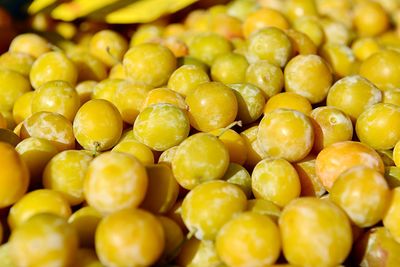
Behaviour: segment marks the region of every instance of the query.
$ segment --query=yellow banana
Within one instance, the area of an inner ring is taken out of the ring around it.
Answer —
[[[47,8],[60,2],[62,2],[59,0],[35,0],[29,5],[28,9],[28,13],[30,14],[34,14],[39,12]]]
[[[63,20],[66,21],[70,21],[86,16],[91,13],[95,11],[103,8],[120,1],[121,0],[89,0],[91,1],[85,0],[74,0],[70,2],[63,3],[57,7],[51,12],[51,16],[55,19]]]
[[[79,18],[86,17],[94,18],[98,20],[104,20],[109,23],[116,23],[120,24],[133,23],[143,23],[153,21],[164,15],[176,12],[199,0],[92,0],[74,0],[70,1],[64,0],[34,0],[28,8],[28,12],[31,14],[37,13],[43,11],[49,12],[54,19],[66,21],[72,21]]]
[[[173,13],[178,11],[198,1],[198,0],[191,1],[185,0],[183,1],[169,1],[170,3],[168,9],[168,13]]]
[[[129,5],[125,7],[110,13],[104,17],[107,23],[116,23],[120,24],[137,23],[144,23],[148,22],[153,21],[164,15],[175,12],[199,0],[140,0]]]

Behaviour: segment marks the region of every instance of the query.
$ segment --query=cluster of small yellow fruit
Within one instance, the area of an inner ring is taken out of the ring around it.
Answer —
[[[225,266],[242,267],[287,266],[338,266],[342,264],[369,266],[400,266],[400,27],[400,3],[395,0],[236,0],[204,10],[192,10],[182,22],[168,23],[166,19],[138,26],[129,38],[116,30],[94,22],[84,33],[73,31],[62,43],[52,43],[36,33],[22,33],[12,40],[8,51],[0,56],[0,240],[0,261],[2,267],[25,266],[123,267],[128,266]]]

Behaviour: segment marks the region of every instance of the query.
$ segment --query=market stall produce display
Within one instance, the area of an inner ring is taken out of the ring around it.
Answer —
[[[141,267],[145,266],[234,267],[301,266],[312,267],[360,266],[371,267],[398,267],[400,261],[400,0],[191,0],[36,0],[32,1],[0,1],[0,76],[0,267]]]

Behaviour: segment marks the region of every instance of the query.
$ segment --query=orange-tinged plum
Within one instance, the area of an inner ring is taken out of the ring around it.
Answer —
[[[335,143],[325,148],[317,155],[315,168],[317,176],[321,181],[325,188],[329,191],[340,174],[345,171],[354,166],[361,165],[374,169],[383,174],[384,172],[384,165],[382,160],[378,153],[370,147],[362,143],[353,141],[344,141]]]

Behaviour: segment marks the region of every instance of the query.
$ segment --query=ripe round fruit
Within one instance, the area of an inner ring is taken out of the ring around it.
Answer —
[[[189,43],[189,55],[194,57],[211,66],[216,58],[220,55],[231,52],[232,47],[231,43],[225,38],[219,34],[207,32],[196,34],[193,38]]]
[[[167,217],[163,216],[158,216],[157,219],[161,222],[165,235],[165,246],[163,254],[168,258],[173,257],[176,255],[177,251],[180,251],[181,247],[181,244],[185,242],[185,237],[182,230],[178,224],[173,220]]]
[[[62,115],[69,120],[73,121],[74,117],[80,106],[80,102],[79,95],[71,85],[64,81],[49,81],[40,86],[36,91],[32,99],[31,106],[31,112],[34,113],[42,111],[54,112]]]
[[[84,201],[83,190],[83,181],[90,162],[92,161],[93,157],[89,151],[79,150],[67,150],[59,153],[52,158],[51,159],[46,166],[43,173],[43,187],[59,192],[71,205],[76,205],[81,203]]]
[[[25,77],[29,77],[29,74],[33,63],[35,59],[30,55],[25,53],[15,52],[6,52],[0,56],[0,66],[7,69],[18,72]]]
[[[77,50],[68,51],[68,56],[75,65],[77,69],[78,75],[78,82],[91,80],[96,81],[100,81],[106,79],[108,75],[106,65],[98,59],[92,55],[88,52],[81,50],[75,49]]]
[[[388,229],[393,238],[398,242],[400,241],[400,226],[398,222],[399,222],[400,216],[400,187],[397,187],[393,189],[391,196],[391,200],[386,213],[384,216],[383,221],[383,225],[384,225],[386,229]]]
[[[79,144],[87,150],[94,151],[103,151],[112,148],[118,141],[122,133],[122,124],[123,124],[121,116],[119,112],[115,106],[106,100],[98,99],[93,99],[81,106],[76,115],[73,124],[73,130],[75,137]]]
[[[51,47],[50,46],[49,42],[40,36],[36,34],[30,33],[24,33],[26,34],[21,34],[14,38],[11,43],[9,49],[10,52],[16,52],[29,54],[35,58],[37,58],[41,55],[49,51]]]
[[[341,264],[346,258],[351,250],[352,240],[352,233],[350,223],[344,212],[334,204],[328,200],[323,200],[310,197],[305,197],[294,200],[285,207],[279,219],[279,226],[280,228],[284,254],[289,263],[302,266],[333,266]]]
[[[130,48],[125,54],[123,60],[123,64],[126,74],[134,83],[142,85],[147,85],[154,88],[166,84],[170,76],[175,69],[177,64],[176,59],[172,52],[167,48],[161,45],[153,43],[144,43]]]
[[[15,123],[19,124],[20,123],[32,114],[31,106],[33,97],[35,93],[34,91],[28,91],[16,99],[13,106],[13,118],[15,122]]]
[[[247,158],[245,164],[245,165],[250,167],[251,168],[252,168],[260,161],[266,156],[264,152],[261,147],[260,143],[257,137],[259,128],[258,125],[254,125],[256,126],[251,127],[240,133],[245,143],[247,150]]]
[[[265,159],[258,163],[253,170],[252,175],[252,190],[255,197],[272,201],[275,204],[282,207],[289,203],[292,200],[296,198],[300,195],[300,180],[295,168],[285,159],[280,158],[275,160]]]
[[[381,173],[384,173],[384,165],[382,160],[378,153],[370,147],[362,143],[353,141],[344,141],[335,143],[323,149],[317,156],[315,166],[316,174],[326,189],[330,190],[332,186],[340,174],[350,168],[357,165],[362,165],[376,170]]]
[[[130,40],[130,47],[144,43],[148,43],[158,39],[162,38],[163,35],[164,25],[162,26],[156,23],[148,23],[150,24],[145,24],[139,25],[135,32],[133,34]]]
[[[122,140],[111,150],[113,151],[120,152],[124,152],[130,154],[134,156],[144,165],[153,164],[154,162],[154,155],[152,150],[147,146],[140,142],[136,140]]]
[[[235,163],[230,163],[228,168],[225,174],[222,178],[222,180],[224,180],[228,182],[236,185],[241,188],[244,193],[246,194],[247,198],[251,198],[252,196],[252,190],[251,185],[252,181],[251,177],[249,173],[242,165]]]
[[[108,100],[116,106],[120,113],[122,118],[126,123],[133,124],[139,113],[149,92],[150,88],[147,86],[137,85],[127,80],[114,79],[115,86],[109,84],[111,88],[110,87],[108,91],[110,95]],[[109,79],[110,82],[113,79]]]
[[[249,211],[266,216],[267,216],[273,220],[274,222],[278,222],[281,212],[281,208],[275,204],[271,201],[263,199],[251,199],[247,201],[247,209],[245,210]]]
[[[115,212],[105,217],[98,225],[95,236],[95,242],[96,252],[102,264],[106,266],[149,266],[155,263],[161,255],[163,251],[165,243],[165,236],[162,225],[156,217],[150,213],[139,209],[130,209]]]
[[[286,66],[284,71],[285,89],[288,92],[293,92],[303,96],[309,100],[313,104],[323,101],[327,95],[332,82],[332,74],[326,62],[320,57],[316,55],[298,55],[290,60]]]
[[[382,94],[380,90],[373,84],[369,81],[361,76],[356,75],[345,77],[339,80],[331,87],[327,96],[327,105],[335,107],[341,110],[347,114],[354,122],[363,111],[382,100]]]
[[[71,209],[68,202],[66,200],[61,194],[55,191],[47,189],[40,189],[31,191],[25,195],[17,202],[11,207],[9,215],[7,219],[9,225],[12,230],[17,228],[34,215],[42,213],[49,213],[57,215],[66,219],[71,215]]]
[[[68,149],[73,149],[75,146],[75,139],[71,122],[61,115],[60,114],[43,111],[31,115],[31,116],[24,120],[21,129],[20,137],[24,139],[29,137],[33,137],[46,139],[52,142],[60,151]]]
[[[367,59],[368,57],[377,52],[381,49],[380,45],[376,39],[371,37],[361,37],[354,40],[351,47],[355,56],[358,60],[363,61]]]
[[[164,103],[160,103],[158,104],[150,105],[141,112],[135,120],[133,128],[134,134],[137,140],[142,143],[157,151],[163,151],[179,144],[189,135],[190,128],[189,119],[184,111],[175,105]]]
[[[392,152],[392,159],[395,164],[395,166],[400,167],[400,139],[396,144]]]
[[[158,163],[164,163],[168,165],[172,167],[171,165],[172,163],[172,161],[178,148],[178,146],[175,146],[162,152],[160,156],[159,155]]]
[[[128,42],[118,33],[114,31],[110,30],[102,30],[93,35],[90,41],[89,45],[89,49],[90,53],[100,60],[109,67],[111,67],[121,61],[124,55],[128,48]]]
[[[384,32],[390,26],[390,22],[389,17],[385,10],[379,2],[373,2],[366,1],[357,3],[354,7],[354,19],[353,17],[354,26],[360,36],[375,36]]]
[[[283,158],[291,162],[300,160],[307,156],[313,147],[314,137],[313,127],[309,118],[301,112],[287,109],[277,109],[264,115],[264,116],[259,125],[259,128],[257,136],[261,149],[265,152],[266,155],[275,158]]]
[[[168,211],[167,216],[178,224],[184,233],[187,233],[188,231],[182,219],[181,212],[181,207],[183,200],[181,199],[176,201],[172,208]]]
[[[148,91],[148,92],[141,108],[141,110],[151,105],[156,104],[165,103],[174,105],[184,110],[187,110],[187,104],[185,103],[185,99],[182,95],[177,92],[167,88],[158,88]]]
[[[82,105],[88,101],[92,98],[92,93],[94,89],[94,88],[98,83],[95,81],[94,81],[89,80],[78,83],[75,88],[75,89],[79,96],[80,100],[80,104]]]
[[[228,168],[229,162],[229,153],[223,142],[213,135],[206,133],[197,133],[184,140],[178,147],[175,155],[172,160],[172,167],[173,173],[178,183],[183,187],[187,189],[192,189],[197,185],[209,180],[213,180],[222,178]]]
[[[275,263],[279,256],[281,247],[280,234],[277,225],[267,216],[255,213],[256,212],[245,212],[232,219],[222,227],[217,236],[216,241],[216,249],[221,260],[229,266],[246,266],[261,267]]]
[[[315,17],[306,16],[304,17],[305,16],[298,18],[293,22],[293,28],[298,31],[307,35],[318,48],[323,42],[324,42],[326,37],[325,36],[324,30],[319,20]]]
[[[338,43],[334,43],[330,42],[323,45],[319,52],[322,58],[327,61],[336,79],[339,78],[351,75],[358,73],[359,63],[356,58],[351,49],[347,45]]]
[[[13,231],[10,237],[10,252],[13,262],[17,266],[70,266],[75,259],[75,255],[78,248],[78,237],[75,230],[65,219],[53,214],[42,213],[34,216],[28,220],[19,227]]]
[[[382,102],[385,103],[393,104],[399,106],[400,106],[400,90],[399,88],[395,88],[393,89],[389,89],[384,91],[383,94]]]
[[[310,115],[312,108],[311,104],[308,100],[308,99],[296,93],[290,92],[283,92],[275,95],[270,98],[266,103],[264,107],[264,113],[270,112],[276,109],[281,108],[291,109],[299,111],[305,114],[306,115]]]
[[[357,119],[355,130],[360,141],[378,150],[383,150],[392,149],[400,139],[400,107],[396,105],[384,103],[378,103],[365,110]]]
[[[184,65],[176,69],[171,75],[168,81],[168,88],[177,92],[184,96],[186,96],[196,89],[196,87],[202,83],[209,82],[210,78],[204,69],[196,65],[188,64],[190,65]]]
[[[92,90],[91,97],[91,99],[103,99],[108,101],[114,104],[116,97],[116,93],[118,89],[123,88],[125,89],[127,84],[128,86],[130,82],[122,79],[114,79],[108,78],[103,80],[96,84]]]
[[[383,218],[390,200],[390,193],[388,185],[382,174],[373,169],[362,166],[355,166],[342,173],[334,183],[330,191],[329,198],[346,212],[349,217],[357,226],[365,228],[376,224]]]
[[[7,143],[0,142],[0,162],[2,162],[2,168],[0,168],[0,207],[4,208],[13,204],[16,202],[24,195],[28,188],[30,176],[27,166],[18,153],[12,146]]]
[[[178,198],[179,190],[179,186],[173,174],[171,169],[169,165],[163,164],[154,164],[146,166],[146,170],[148,177],[148,184],[145,197],[140,207],[149,211],[156,214],[164,214],[170,210],[173,206]]]
[[[30,80],[33,88],[37,89],[46,82],[56,80],[61,80],[67,82],[72,86],[75,86],[78,76],[77,70],[73,62],[62,52],[47,52],[39,57],[34,63],[31,70],[30,75]]]
[[[287,20],[282,13],[274,9],[270,8],[262,8],[248,15],[243,24],[243,32],[245,37],[248,38],[254,33],[263,28],[268,27],[275,27],[280,29],[285,30],[289,28],[289,24]]]
[[[189,231],[193,233],[195,237],[201,240],[214,240],[221,227],[236,215],[245,210],[247,201],[246,197],[242,190],[238,187],[225,181],[209,181],[199,185],[189,192],[184,199],[182,205],[182,218]]]
[[[212,65],[210,70],[212,79],[215,81],[221,82],[225,84],[237,83],[241,83],[245,81],[245,75],[247,68],[249,64],[244,56],[236,53],[227,53],[218,56],[214,61]]]
[[[118,63],[115,65],[110,69],[108,77],[111,79],[126,79],[125,71],[123,66],[122,63]]]
[[[266,100],[261,90],[257,87],[249,83],[240,83],[238,84],[230,84],[229,87],[232,88],[235,95],[237,99],[238,106],[237,119],[241,120],[243,124],[248,124],[253,122],[257,120],[262,114],[263,108]]]
[[[247,155],[247,150],[246,145],[242,137],[235,131],[231,129],[230,129],[220,128],[222,129],[217,129],[210,132],[208,132],[218,137],[224,144],[228,150],[229,154],[230,162],[234,162],[242,165],[246,161]]]
[[[371,229],[364,234],[355,244],[354,248],[355,264],[360,265],[372,266],[376,264],[383,264],[383,266],[396,266],[400,261],[400,245],[393,237],[390,231],[386,227],[378,226]],[[385,250],[384,256],[380,253]]]
[[[106,214],[125,209],[130,209],[138,207],[143,200],[145,196],[148,184],[148,178],[145,168],[134,156],[124,153],[111,151],[103,153],[91,161],[87,170],[83,188],[85,197],[88,204],[92,206],[102,213]]]
[[[186,98],[186,102],[189,107],[189,117],[191,125],[198,130],[206,132],[227,126],[235,120],[238,109],[238,105],[236,97],[232,89],[219,82],[208,82],[200,85],[190,94]]]
[[[267,99],[279,93],[282,89],[284,85],[284,76],[282,70],[277,66],[273,64],[266,60],[259,60],[251,64],[250,64],[246,72],[246,82],[254,85],[260,89],[264,95],[265,99]]]
[[[353,136],[353,125],[350,117],[340,110],[334,107],[328,106],[322,106],[314,109],[311,113],[312,122],[314,127],[315,140],[314,141],[314,150],[317,152],[321,151],[324,148],[334,143],[344,141],[350,141]]]
[[[294,56],[300,54],[302,55],[315,54],[317,53],[317,47],[314,43],[309,36],[302,32],[292,29],[290,29],[286,31],[286,32],[292,44],[292,55]]]
[[[0,69],[0,110],[7,111],[12,111],[14,104],[21,95],[30,91],[31,89],[28,79],[23,76],[17,72],[5,69]]]
[[[84,206],[73,213],[68,219],[68,223],[75,228],[78,234],[79,239],[81,247],[90,247],[90,248],[94,247],[95,235],[96,228],[103,217],[101,213],[94,208],[90,206]]]
[[[344,48],[346,46],[345,45],[349,44],[352,39],[352,34],[353,34],[348,26],[347,26],[343,23],[334,19],[327,17],[329,18],[324,18],[320,20],[319,19],[320,26],[321,25],[324,32],[325,42],[326,44],[343,45]],[[347,16],[351,16],[350,14]]]
[[[285,66],[291,55],[292,51],[292,45],[290,40],[288,36],[281,30],[275,27],[269,27],[264,29],[261,29],[255,33],[249,38],[248,43],[248,50],[250,61],[262,60],[266,60],[275,65],[281,68]]]
[[[195,238],[192,238],[183,244],[181,251],[177,257],[176,261],[179,266],[190,266],[194,267],[211,266],[218,266],[223,265],[223,263],[218,256],[216,251],[214,242],[206,241],[201,241]]]
[[[378,87],[379,89],[384,90],[394,88],[398,88],[400,85],[400,77],[398,74],[400,71],[400,53],[394,50],[381,50],[372,55],[361,63],[359,74],[366,78]]]
[[[31,179],[30,184],[34,185],[40,184],[43,171],[46,165],[50,160],[54,156],[59,152],[58,148],[50,141],[42,138],[30,137],[20,141],[15,148],[27,165],[30,173]]]

